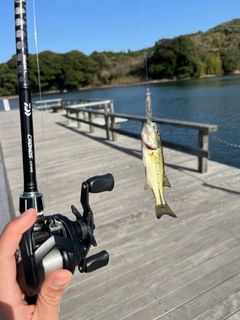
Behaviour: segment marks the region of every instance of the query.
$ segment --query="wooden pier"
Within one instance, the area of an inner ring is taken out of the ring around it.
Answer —
[[[79,129],[75,123],[69,126],[63,114],[34,111],[35,143],[38,189],[43,193],[46,207],[45,214],[61,213],[71,218],[70,207],[73,203],[81,211],[79,196],[81,183],[92,176],[111,172],[115,179],[114,191],[90,195],[90,204],[94,214],[96,226],[95,235],[99,247],[89,250],[93,253],[106,249],[110,254],[109,266],[89,274],[81,274],[76,270],[72,283],[66,290],[61,304],[60,319],[65,320],[131,320],[167,320],[240,319],[240,169],[209,161],[208,172],[204,174],[197,173],[196,157],[164,148],[166,174],[173,188],[165,188],[166,201],[179,218],[175,219],[164,216],[158,221],[154,212],[154,200],[151,191],[143,191],[144,179],[144,168],[141,160],[139,140],[119,135],[116,142],[106,140],[104,130],[96,128],[94,133],[89,133],[89,126],[83,123]],[[19,111],[14,110],[0,113],[0,136],[7,173],[16,213],[18,212],[18,201],[23,189]]]

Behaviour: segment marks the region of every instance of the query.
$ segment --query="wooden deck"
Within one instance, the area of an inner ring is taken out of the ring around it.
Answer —
[[[76,270],[73,281],[66,291],[62,300],[60,320],[118,320],[122,319],[133,320],[174,319],[178,320],[197,319],[240,319],[240,170],[235,168],[210,161],[207,174],[197,174],[197,158],[168,149],[164,149],[166,173],[172,185],[171,189],[165,188],[166,200],[179,218],[175,219],[165,216],[157,221],[154,211],[154,200],[151,191],[143,191],[144,171],[140,154],[140,141],[122,136],[115,142],[105,141],[105,131],[96,128],[93,134],[88,133],[88,126],[83,125],[78,130],[75,126],[69,127],[62,114],[36,111],[34,114],[38,185],[39,191],[44,194],[46,207],[45,214],[61,213],[71,217],[69,205],[73,204],[80,209],[79,198],[80,186],[82,182],[92,176],[111,172],[115,178],[115,189],[111,192],[90,195],[90,203],[95,216],[97,248],[91,249],[92,253],[105,249],[109,252],[110,262],[108,266],[90,274],[81,274]],[[18,212],[18,199],[23,190],[19,119],[19,112],[14,110],[9,112],[0,112],[0,138],[16,212]]]

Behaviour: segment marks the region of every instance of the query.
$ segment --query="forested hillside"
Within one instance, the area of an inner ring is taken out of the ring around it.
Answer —
[[[204,33],[202,31],[195,34],[180,36],[173,39],[162,39],[155,44],[153,56],[148,59],[149,74],[152,79],[169,78],[176,78],[180,79],[192,77],[198,77],[211,74],[222,74],[231,73],[240,70],[240,19],[236,19],[220,25]]]
[[[123,85],[136,83],[140,83],[146,80],[146,74],[145,61],[147,61],[148,76],[150,80],[195,78],[207,75],[216,75],[233,73],[240,70],[240,19],[235,19],[213,28],[206,32],[197,32],[199,33],[180,36],[172,39],[162,39],[156,42],[154,47],[149,48],[134,52],[130,51],[126,52],[94,52],[88,56],[78,51],[72,51],[64,54],[60,54],[49,51],[41,52],[39,56],[41,83],[42,91],[65,91],[78,90],[82,88],[93,88],[105,85]],[[14,55],[9,61],[0,65],[0,96],[17,94],[16,79],[16,56]],[[36,56],[29,54],[29,61],[31,85],[33,92],[38,92],[38,74],[37,69]]]

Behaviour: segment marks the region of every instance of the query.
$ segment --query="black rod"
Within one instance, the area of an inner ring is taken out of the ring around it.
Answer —
[[[32,207],[36,209],[38,213],[43,214],[43,206],[42,195],[38,193],[37,187],[35,162],[34,139],[32,108],[30,83],[29,76],[29,65],[28,42],[27,29],[26,6],[26,0],[14,0],[15,18],[16,55],[17,81],[19,96],[20,121],[21,125],[22,151],[24,187],[24,191],[22,196],[20,196],[20,212],[22,213],[27,209]]]

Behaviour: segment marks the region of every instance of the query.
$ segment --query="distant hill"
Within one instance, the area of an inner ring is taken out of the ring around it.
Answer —
[[[197,77],[208,75],[214,75],[238,72],[240,69],[240,19],[235,19],[231,21],[226,22],[211,29],[206,32],[200,32],[193,34],[177,37],[173,39],[162,39],[155,44],[153,56],[149,59],[149,74],[153,79],[166,78],[174,78],[179,79]]]
[[[234,20],[227,22],[221,24],[211,29],[204,33],[200,32],[190,36],[193,42],[198,54],[201,59],[204,59],[209,52],[215,52],[219,51],[220,54],[222,54],[226,51],[233,50],[235,55],[236,54],[235,50],[238,52],[240,48],[240,19],[234,19]]]
[[[206,33],[216,33],[216,32],[228,34],[240,33],[240,19],[234,19],[228,22],[223,23],[207,31]]]
[[[181,79],[202,77],[212,75],[230,74],[239,72],[240,68],[240,19],[235,19],[231,21],[223,23],[205,32],[200,31],[197,33],[179,36],[172,39],[161,39],[157,41],[153,47],[137,51],[119,52],[93,52],[89,57],[78,51],[72,51],[64,54],[60,54],[49,51],[41,52],[39,56],[41,75],[41,81],[42,91],[57,90],[55,91],[72,90],[78,90],[82,88],[95,88],[101,86],[114,86],[140,83],[146,80],[146,63],[149,80],[176,79]],[[7,95],[12,95],[17,93],[16,82],[15,55],[8,61],[0,65],[0,96]],[[32,89],[33,93],[38,91],[38,79],[35,55],[29,55],[30,75]]]

